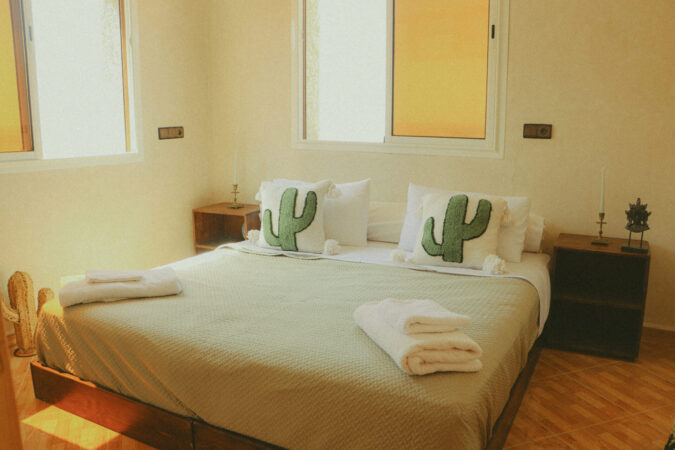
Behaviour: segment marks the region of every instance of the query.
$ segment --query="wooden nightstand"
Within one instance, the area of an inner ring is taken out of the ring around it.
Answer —
[[[590,244],[593,237],[568,234],[561,234],[555,243],[554,264],[552,280],[552,301],[546,336],[547,343],[552,347],[630,360],[637,358],[639,351],[650,263],[650,252],[640,254],[623,252],[621,246],[627,244],[627,240],[610,238],[610,245],[604,246]]]
[[[249,230],[260,228],[259,206],[246,204],[242,208],[236,209],[230,208],[231,203],[220,203],[193,209],[193,229],[195,252],[199,253],[211,250],[224,243],[242,241]]]

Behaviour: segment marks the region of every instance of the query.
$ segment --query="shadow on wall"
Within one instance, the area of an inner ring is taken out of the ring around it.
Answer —
[[[553,248],[556,240],[560,233],[564,231],[548,220],[546,220],[543,234],[542,239],[542,245],[541,250],[542,252],[552,256],[553,254]]]

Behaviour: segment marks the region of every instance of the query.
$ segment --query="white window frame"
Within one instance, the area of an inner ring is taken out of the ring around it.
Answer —
[[[490,27],[495,26],[495,37],[488,39],[488,84],[486,114],[486,139],[476,139],[392,136],[392,118],[393,22],[394,0],[387,0],[387,69],[385,135],[383,143],[308,140],[303,138],[304,48],[304,0],[295,0],[293,4],[291,31],[291,54],[292,60],[291,93],[292,97],[291,106],[291,148],[303,150],[356,151],[387,153],[503,158],[506,108],[507,63],[508,57],[509,0],[490,0]]]
[[[129,113],[131,151],[119,154],[53,159],[43,159],[41,134],[39,125],[40,121],[38,98],[38,88],[35,69],[36,65],[36,57],[32,40],[32,0],[23,0],[23,20],[25,41],[27,73],[30,99],[33,146],[33,151],[0,153],[0,173],[24,172],[82,167],[140,162],[144,160],[142,133],[140,76],[140,52],[137,44],[138,28],[138,1],[124,0],[127,62],[128,95],[130,104]]]

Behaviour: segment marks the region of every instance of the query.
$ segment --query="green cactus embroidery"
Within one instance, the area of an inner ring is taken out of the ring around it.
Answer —
[[[443,236],[441,244],[436,243],[434,235],[434,228],[435,224],[434,217],[429,217],[424,225],[424,231],[422,239],[422,246],[429,256],[441,256],[444,262],[463,263],[463,242],[480,237],[486,230],[490,221],[492,206],[491,202],[485,199],[479,200],[476,214],[470,223],[465,223],[468,200],[467,195],[455,195],[449,200],[443,225]]]
[[[264,210],[263,222],[264,236],[267,243],[273,246],[280,246],[283,250],[290,251],[298,251],[296,239],[296,234],[301,232],[309,227],[313,221],[316,214],[317,206],[317,196],[315,192],[311,191],[307,193],[304,206],[303,211],[300,217],[295,217],[295,213],[298,189],[294,188],[287,188],[282,195],[280,205],[277,231],[277,235],[274,234],[272,226],[272,212],[268,209]]]

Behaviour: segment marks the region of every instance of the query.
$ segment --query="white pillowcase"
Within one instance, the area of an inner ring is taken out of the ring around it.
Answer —
[[[497,255],[507,261],[514,262],[520,262],[524,248],[525,239],[525,235],[528,223],[528,218],[531,205],[531,200],[527,197],[502,197],[506,201],[510,216],[509,223],[501,225],[499,233],[499,242],[497,250]]]
[[[260,187],[261,211],[263,215],[258,245],[262,247],[275,248],[281,248],[288,251],[298,251],[316,253],[322,253],[326,239],[324,228],[324,206],[326,194],[335,186],[328,179],[314,184],[283,185],[270,182],[263,182]],[[294,208],[291,212],[296,219],[307,217],[306,223],[300,223],[294,220],[298,226],[297,232],[290,228],[280,231],[280,211],[282,207],[282,200],[291,208],[295,202]],[[305,212],[305,204],[309,202],[307,210]],[[311,207],[315,200],[315,208]]]
[[[366,179],[361,181],[339,184],[335,185],[340,194],[338,198],[326,198],[324,214],[324,227],[326,238],[337,240],[340,245],[353,246],[367,246],[368,218],[371,179]],[[306,185],[311,183],[302,181],[283,179],[274,179],[273,183],[287,186],[294,185]]]
[[[539,253],[541,250],[541,246],[545,225],[545,219],[541,216],[535,214],[531,214],[528,216],[527,229],[525,235],[524,251]]]
[[[428,194],[423,197],[422,224],[418,233],[411,263],[425,265],[463,267],[482,269],[487,256],[495,254],[498,244],[500,224],[506,208],[506,201],[499,197],[474,194]],[[461,231],[469,233],[463,240],[458,232],[449,231],[458,226]],[[444,236],[444,227],[448,227],[448,235]],[[448,241],[452,236],[456,239]]]
[[[506,201],[510,214],[510,221],[499,229],[499,243],[496,254],[507,261],[520,262],[525,240],[525,235],[530,207],[530,200],[526,197],[501,197]],[[422,204],[422,198],[428,194],[447,194],[459,192],[417,185],[410,183],[408,190],[408,199],[405,219],[399,241],[399,248],[412,252],[416,244],[417,234],[423,224],[419,214],[419,210]],[[474,193],[466,193],[470,195],[476,195],[490,197],[495,197],[486,194]]]
[[[371,202],[369,210],[368,220],[367,239],[371,241],[398,243],[406,214],[406,204],[403,202]]]

